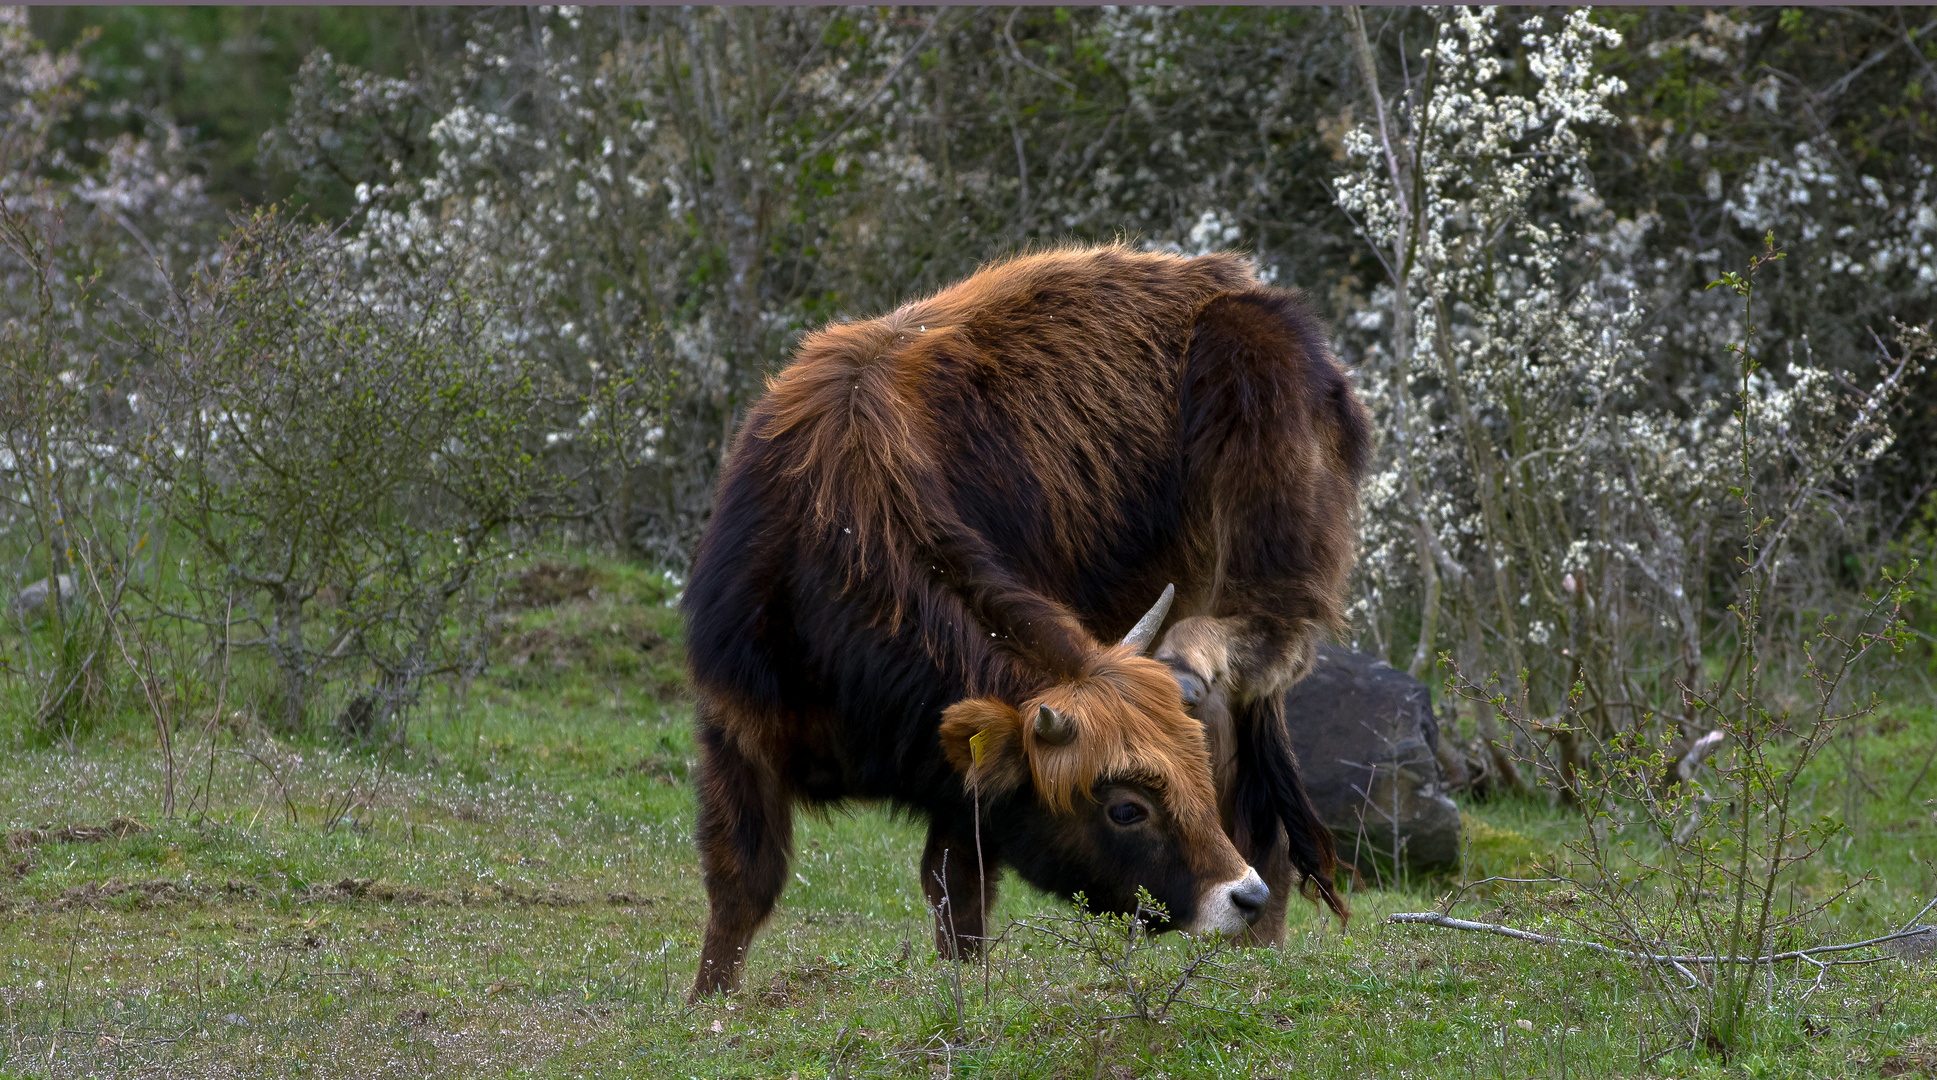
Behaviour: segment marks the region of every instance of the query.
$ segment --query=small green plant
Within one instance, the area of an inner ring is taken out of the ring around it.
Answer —
[[[1078,910],[1073,915],[1042,918],[1026,925],[1035,932],[1076,953],[1096,969],[1112,992],[1124,1003],[1124,1010],[1102,1016],[1103,1021],[1137,1020],[1152,1024],[1167,1019],[1178,1005],[1195,1005],[1189,995],[1196,983],[1220,981],[1221,959],[1230,947],[1229,940],[1218,934],[1185,935],[1181,951],[1158,947],[1148,926],[1168,919],[1168,911],[1140,886],[1135,910],[1127,914],[1089,912],[1086,897],[1079,893],[1073,898]]]

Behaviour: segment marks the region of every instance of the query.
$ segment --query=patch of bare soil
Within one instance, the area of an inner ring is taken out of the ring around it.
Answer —
[[[148,827],[131,818],[118,817],[103,825],[76,824],[52,829],[20,829],[5,834],[0,839],[0,854],[18,852],[20,857],[0,860],[6,878],[23,878],[33,870],[35,863],[35,847],[52,843],[93,843],[148,832]]]
[[[1937,1041],[1929,1038],[1918,1038],[1910,1041],[1900,1052],[1886,1056],[1878,1064],[1878,1072],[1885,1077],[1937,1077]]]
[[[665,899],[661,896],[627,892],[608,893],[552,887],[524,888],[500,882],[477,888],[428,889],[384,879],[347,877],[337,881],[314,884],[292,897],[304,903],[354,904],[363,902],[434,907],[483,906],[498,904],[568,908],[596,906],[602,903],[617,907],[643,908]],[[252,883],[235,879],[209,884],[176,880],[124,880],[113,878],[72,885],[53,898],[37,901],[21,897],[10,903],[0,899],[0,909],[44,909],[59,910],[115,904],[143,909],[185,903],[220,903],[259,898],[264,890]]]
[[[804,998],[809,991],[816,987],[823,987],[842,974],[846,965],[819,956],[808,964],[778,973],[758,993],[758,999],[762,1005],[775,1008],[789,1006]]]
[[[546,670],[562,673],[578,668],[597,667],[601,657],[609,657],[616,638],[622,640],[640,653],[647,662],[662,664],[669,659],[673,645],[663,634],[638,621],[612,622],[609,626],[584,628],[575,633],[552,627],[538,627],[520,632],[500,633],[495,648],[515,677],[525,673]],[[661,701],[674,699],[684,692],[683,684],[676,678],[664,678],[654,682],[654,695]]]
[[[511,884],[497,883],[480,889],[466,888],[428,890],[383,879],[345,878],[334,883],[313,885],[306,894],[310,900],[341,902],[364,900],[387,903],[439,906],[473,905],[493,903],[507,903],[521,906],[576,907],[598,904],[599,895],[591,893],[581,893],[552,886],[525,890]],[[632,902],[649,904],[653,899],[641,898]]]
[[[100,882],[85,882],[65,889],[50,905],[57,910],[97,906],[113,902],[141,909],[208,900],[231,895],[252,895],[255,889],[247,883],[232,880],[221,886],[207,886],[166,879],[124,881],[116,878]]]
[[[663,650],[668,644],[668,639],[658,632],[644,625],[616,623],[591,635],[566,633],[551,627],[540,627],[520,633],[503,635],[499,640],[512,666],[521,667],[542,656],[549,659],[553,667],[564,669],[582,662],[593,644],[592,636],[597,636],[609,641],[612,636],[622,638],[634,647],[649,655]]]
[[[541,563],[516,576],[505,592],[505,607],[541,608],[553,606],[571,600],[587,598],[601,581],[601,575],[590,567],[548,563]]]
[[[563,634],[549,627],[542,627],[506,638],[503,643],[509,666],[515,669],[524,668],[535,660],[544,659],[554,670],[565,671],[577,666],[588,651],[588,643],[580,636]]]
[[[684,756],[668,751],[662,751],[627,765],[618,766],[613,769],[614,776],[637,776],[649,778],[663,785],[678,786],[686,782],[691,770],[692,762]]]
[[[104,825],[75,824],[54,829],[21,829],[6,834],[6,846],[13,850],[20,850],[47,843],[91,843],[124,838],[131,835],[149,832],[149,827],[132,818],[116,817]]]

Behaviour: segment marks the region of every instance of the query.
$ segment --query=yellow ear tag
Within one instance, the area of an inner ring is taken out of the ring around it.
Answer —
[[[982,763],[985,750],[986,732],[978,732],[969,737],[968,741],[973,765],[979,769]]]

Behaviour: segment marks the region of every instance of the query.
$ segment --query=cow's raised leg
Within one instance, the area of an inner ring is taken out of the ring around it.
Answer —
[[[1333,842],[1302,786],[1283,720],[1283,693],[1310,667],[1322,631],[1343,626],[1341,606],[1356,540],[1348,521],[1370,454],[1369,418],[1326,346],[1323,328],[1302,301],[1289,294],[1261,289],[1221,296],[1203,307],[1193,328],[1179,394],[1180,442],[1187,462],[1185,519],[1207,523],[1200,545],[1215,556],[1207,590],[1177,598],[1186,615],[1170,626],[1155,658],[1188,671],[1199,690],[1223,694],[1231,705],[1240,771],[1237,788],[1239,824],[1262,844],[1282,826],[1288,859],[1342,919],[1350,910],[1331,880],[1337,865]],[[1267,856],[1238,844],[1273,890],[1272,924],[1284,895]]]
[[[770,916],[783,887],[791,853],[793,821],[791,800],[770,765],[747,755],[737,743],[706,716],[710,710],[702,702],[699,728],[700,778],[696,786],[698,806],[697,838],[710,910],[693,996],[734,990],[739,985],[746,949],[756,932]]]
[[[999,874],[992,850],[985,839],[979,864],[974,834],[961,835],[937,822],[931,822],[921,865],[921,877],[925,896],[936,917],[936,946],[941,957],[964,960],[980,954],[986,934],[987,912],[995,903]]]

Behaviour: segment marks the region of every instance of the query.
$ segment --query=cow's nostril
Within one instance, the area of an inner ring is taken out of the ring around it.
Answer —
[[[1270,897],[1270,889],[1259,877],[1251,876],[1233,888],[1230,893],[1230,899],[1248,923],[1256,923]]]

